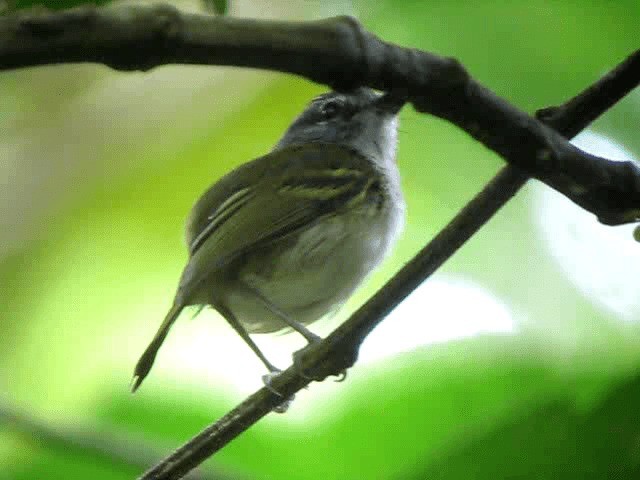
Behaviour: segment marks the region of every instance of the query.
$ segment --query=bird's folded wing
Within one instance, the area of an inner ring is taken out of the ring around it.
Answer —
[[[253,166],[259,174],[252,185],[243,178],[235,178],[237,189],[227,196],[209,204],[209,214],[205,220],[201,211],[198,218],[192,218],[189,228],[192,233],[190,248],[192,257],[181,279],[181,289],[189,291],[214,271],[246,252],[286,237],[308,227],[328,215],[335,214],[366,194],[372,178],[369,164],[363,159],[353,157],[353,152],[340,147],[319,145],[292,152],[287,149],[274,152],[255,161],[273,163],[272,172],[267,166],[258,164]],[[217,194],[216,187],[224,189],[224,177],[219,184],[215,184],[207,194],[213,199]],[[278,155],[286,155],[288,159],[284,161]]]

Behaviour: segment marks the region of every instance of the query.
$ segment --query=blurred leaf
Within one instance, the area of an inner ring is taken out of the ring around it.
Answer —
[[[640,478],[640,418],[638,414],[638,405],[640,405],[640,372],[626,381],[614,386],[602,402],[580,421],[579,430],[582,437],[589,447],[588,452],[595,463],[605,470],[600,478],[612,478],[608,476],[614,471],[621,476],[615,478]]]
[[[546,480],[565,478],[597,479],[614,478],[621,480],[636,480],[640,471],[640,423],[637,412],[637,406],[640,402],[640,375],[614,388],[602,402],[588,414],[582,414],[568,398],[559,397],[548,401],[529,411],[523,411],[487,429],[484,434],[476,435],[471,433],[466,443],[447,452],[419,473],[399,477],[408,478],[437,480],[472,479],[479,480],[501,478],[528,480]]]
[[[160,461],[172,447],[174,443],[161,445],[144,439],[139,433],[132,433],[128,430],[106,427],[73,424],[69,425],[59,425],[36,419],[5,402],[0,400],[0,433],[5,426],[8,432],[13,432],[25,450],[37,452],[36,461],[32,460],[14,463],[12,480],[23,478],[88,478],[110,479],[131,478]],[[241,480],[239,476],[220,471],[206,473],[197,468],[186,476],[184,480]],[[51,463],[58,463],[60,467],[55,471],[60,477],[42,473],[51,467]],[[198,428],[195,424],[192,429]]]
[[[226,15],[228,11],[229,5],[229,0],[202,0],[204,5],[207,10],[219,15]]]
[[[443,453],[440,460],[436,461],[425,470],[406,478],[438,480],[471,479],[478,480],[502,478],[525,480],[532,479],[586,478],[582,474],[590,468],[583,462],[577,462],[578,455],[576,443],[582,438],[576,433],[577,421],[572,405],[565,400],[557,399],[541,405],[530,412],[512,417],[494,426],[485,435],[469,435],[467,445]]]

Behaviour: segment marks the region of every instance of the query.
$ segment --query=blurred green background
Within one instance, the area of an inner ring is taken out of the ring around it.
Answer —
[[[261,386],[262,366],[215,312],[204,312],[192,321],[186,313],[172,331],[148,380],[134,397],[127,390],[133,366],[169,307],[186,254],[182,236],[184,220],[193,202],[207,186],[236,165],[269,151],[292,118],[323,88],[292,76],[231,68],[169,66],[146,73],[122,73],[91,65],[64,65],[0,73],[0,357],[0,479],[131,479]],[[209,478],[280,479],[463,479],[640,478],[640,294],[640,245],[632,240],[632,227],[607,228],[545,186],[533,182],[430,280],[423,285],[372,334],[345,383],[324,382],[300,393],[287,415],[272,414],[207,462],[201,472]],[[638,1],[462,1],[233,0],[228,15],[286,19],[310,19],[339,14],[354,15],[384,40],[459,58],[480,81],[527,112],[564,102],[638,48]],[[408,225],[395,253],[338,316],[314,329],[324,336],[417,252],[502,165],[502,161],[454,127],[406,108],[402,113],[399,159],[408,206]],[[640,158],[640,91],[636,90],[579,137],[581,147],[611,158]],[[294,336],[255,337],[280,367],[303,342]],[[203,9],[201,1],[174,1],[184,9]],[[16,8],[42,3],[55,7],[64,2],[14,2]]]

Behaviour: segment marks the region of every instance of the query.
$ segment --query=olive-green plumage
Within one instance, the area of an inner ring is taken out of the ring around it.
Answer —
[[[402,103],[362,88],[351,94],[330,93],[315,100],[292,125],[274,151],[235,169],[219,180],[203,194],[193,208],[185,229],[190,258],[183,272],[173,305],[154,338],[136,366],[133,389],[137,388],[149,372],[156,355],[172,324],[184,307],[192,305],[212,306],[231,324],[270,370],[276,370],[249,337],[249,333],[268,333],[292,327],[311,341],[318,338],[304,327],[340,306],[387,253],[401,229],[404,209],[395,159],[396,114]]]

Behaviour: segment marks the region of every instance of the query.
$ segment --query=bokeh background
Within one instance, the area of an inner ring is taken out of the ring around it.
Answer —
[[[182,224],[198,195],[232,167],[267,152],[308,100],[325,89],[293,76],[232,68],[168,66],[144,73],[120,73],[96,65],[65,65],[0,72],[0,479],[131,479],[261,386],[262,366],[215,312],[205,311],[192,320],[186,312],[172,331],[149,378],[135,396],[127,390],[133,367],[169,306],[185,259]],[[200,472],[208,478],[269,479],[463,479],[640,478],[640,294],[640,245],[632,238],[632,227],[607,228],[544,185],[532,182],[450,261],[388,317],[363,346],[361,358],[344,383],[326,381],[300,393],[286,415],[270,415],[207,462]],[[356,15],[371,31],[392,42],[459,58],[482,83],[526,111],[564,102],[638,48],[638,0],[502,1],[230,0],[227,15],[283,19],[311,19],[340,14]],[[439,230],[503,165],[501,160],[453,126],[407,109],[403,110],[398,159],[408,206],[408,226],[393,256],[339,314],[314,329],[323,336],[355,309]],[[640,93],[637,89],[578,138],[580,147],[613,159],[640,158]],[[285,368],[302,339],[290,335],[255,337],[275,363]],[[14,9],[40,3],[54,8],[83,2],[15,1]],[[173,1],[180,9],[203,10],[202,1]]]

